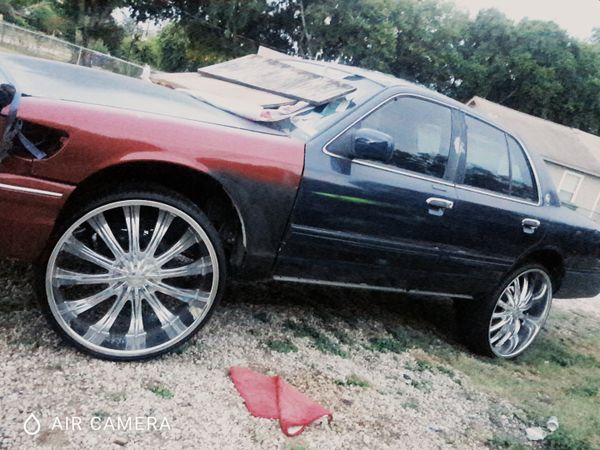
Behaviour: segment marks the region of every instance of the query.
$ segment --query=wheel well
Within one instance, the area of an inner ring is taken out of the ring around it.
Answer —
[[[559,289],[565,274],[564,263],[562,256],[556,250],[539,250],[528,255],[521,263],[536,263],[545,267],[549,272],[552,277],[555,291]]]
[[[59,220],[91,196],[96,197],[99,190],[107,190],[112,185],[127,183],[151,183],[174,191],[188,198],[202,209],[220,235],[231,270],[240,266],[245,252],[246,238],[243,221],[239,211],[230,197],[218,181],[206,174],[181,166],[165,163],[154,163],[138,162],[123,164],[104,169],[92,175],[79,184],[70,197]]]

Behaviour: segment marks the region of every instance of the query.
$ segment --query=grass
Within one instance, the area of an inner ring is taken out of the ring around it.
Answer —
[[[117,392],[112,392],[107,395],[107,396],[109,400],[117,402],[124,401],[127,399],[127,395],[125,391],[115,391]]]
[[[335,383],[336,384],[340,386],[353,386],[363,388],[368,388],[372,385],[366,380],[359,377],[355,375],[351,375],[351,376],[346,378],[346,380],[336,380]]]
[[[418,410],[419,406],[418,402],[415,400],[409,400],[404,402],[400,405],[405,409]]]
[[[393,338],[374,338],[370,340],[368,348],[373,351],[384,353],[402,353],[408,350],[407,346],[397,340]]]
[[[284,327],[291,330],[296,337],[307,338],[311,339],[313,347],[324,353],[329,353],[344,358],[348,358],[348,353],[342,349],[339,343],[333,340],[323,332],[318,330],[304,321],[298,322],[289,320],[284,323]]]
[[[511,436],[494,436],[487,441],[487,446],[492,450],[500,450],[504,449],[511,450],[524,450],[532,448],[521,443],[517,440]]]
[[[474,356],[461,348],[457,348],[445,343],[434,348],[429,354],[445,366],[467,375],[476,386],[495,396],[508,399],[511,403],[527,412],[526,425],[544,425],[548,417],[557,416],[560,422],[560,429],[544,440],[544,448],[555,450],[586,450],[600,447],[600,412],[598,395],[600,391],[600,329],[594,319],[558,312],[553,315],[540,339],[524,355],[513,361],[502,361]],[[507,448],[515,450],[514,444],[510,444]]]
[[[166,386],[158,382],[151,381],[145,384],[144,387],[151,392],[160,397],[164,399],[172,399],[175,395],[173,391],[172,391]]]
[[[293,353],[298,352],[298,347],[292,343],[288,338],[283,340],[267,340],[266,344],[268,348],[275,352],[284,353]]]

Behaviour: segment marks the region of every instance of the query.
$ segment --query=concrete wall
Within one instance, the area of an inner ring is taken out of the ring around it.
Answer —
[[[585,173],[570,169],[564,167],[550,162],[546,162],[548,169],[557,189],[559,191],[565,172],[570,172],[579,176],[583,177],[578,189],[572,202],[578,212],[593,219],[600,224],[600,177],[596,177]]]

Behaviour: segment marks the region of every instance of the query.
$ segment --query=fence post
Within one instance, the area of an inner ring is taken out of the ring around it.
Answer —
[[[80,62],[82,54],[83,48],[81,47],[79,47],[79,49],[76,65],[80,65]]]

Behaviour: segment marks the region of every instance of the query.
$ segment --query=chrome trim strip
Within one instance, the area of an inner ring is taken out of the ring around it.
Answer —
[[[398,288],[378,286],[365,284],[340,282],[312,279],[308,279],[295,277],[281,276],[273,275],[273,280],[278,281],[295,283],[319,285],[323,286],[334,287],[351,288],[377,291],[403,293],[414,295],[437,296],[468,299],[473,299],[473,297],[468,295],[461,295],[427,291],[409,290]]]
[[[486,195],[491,197],[498,198],[514,202],[538,207],[542,206],[540,202],[536,203],[529,201],[489,191],[469,186],[467,185],[459,184],[455,186],[458,189],[469,191]]]
[[[539,207],[543,205],[543,195],[537,171],[532,159],[525,145],[519,138],[509,131],[495,124],[476,114],[472,114],[467,111],[426,96],[410,93],[401,93],[393,96],[383,101],[368,111],[331,139],[326,143],[322,150],[326,155],[361,165],[403,175],[422,180],[436,183],[451,187],[459,187],[463,189],[523,204]],[[499,194],[484,190],[471,187],[466,185],[453,183],[446,180],[403,170],[380,165],[362,160],[352,159],[332,153],[327,148],[330,144],[359,122],[376,110],[385,104],[399,97],[410,97],[423,99],[450,109],[459,111],[468,116],[485,123],[512,137],[519,144],[525,155],[533,172],[538,193],[538,199],[537,203]]]
[[[47,196],[57,198],[62,198],[63,194],[61,193],[32,188],[8,184],[0,183],[0,189],[3,189],[12,191],[28,193]]]
[[[359,122],[376,110],[387,103],[399,97],[410,97],[422,99],[442,106],[452,110],[457,110],[456,107],[422,95],[410,93],[401,93],[388,98],[383,101],[371,109],[356,120],[326,143],[322,150],[326,155],[351,162],[356,164],[403,175],[422,180],[444,185],[451,187],[456,185],[443,179],[420,174],[395,168],[385,166],[359,159],[352,159],[332,153],[327,148],[330,144]]]

